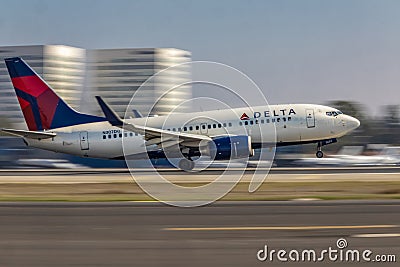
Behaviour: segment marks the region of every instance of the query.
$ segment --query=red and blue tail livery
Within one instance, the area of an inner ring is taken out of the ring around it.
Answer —
[[[80,113],[76,111],[63,101],[47,83],[32,69],[28,66],[24,60],[18,57],[4,59],[15,90],[21,108],[28,128],[32,131],[45,130],[95,122],[105,121],[105,118]]]

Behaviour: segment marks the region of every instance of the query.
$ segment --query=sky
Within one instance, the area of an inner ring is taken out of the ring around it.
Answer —
[[[175,0],[171,1],[137,0],[91,1],[86,0],[52,1],[42,0],[20,1],[0,0],[1,11],[0,20],[0,45],[63,44],[86,48],[167,47],[173,47],[192,51],[192,60],[207,60],[227,64],[245,73],[261,88],[270,104],[285,103],[326,103],[332,100],[350,100],[362,103],[372,115],[380,112],[379,106],[386,104],[400,104],[400,1],[379,0],[346,0],[324,1],[320,0],[232,1],[191,1]]]

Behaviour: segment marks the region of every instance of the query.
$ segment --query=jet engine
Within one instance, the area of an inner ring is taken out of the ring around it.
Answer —
[[[254,155],[254,151],[251,145],[251,136],[221,136],[213,138],[213,140],[208,142],[204,145],[200,147],[200,152],[201,150],[202,155],[206,155],[209,156],[215,160],[224,160],[244,158],[250,157]]]

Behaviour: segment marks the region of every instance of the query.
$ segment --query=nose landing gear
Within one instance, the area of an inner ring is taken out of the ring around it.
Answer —
[[[316,156],[318,158],[323,158],[324,155],[321,148],[322,146],[321,142],[318,142]]]

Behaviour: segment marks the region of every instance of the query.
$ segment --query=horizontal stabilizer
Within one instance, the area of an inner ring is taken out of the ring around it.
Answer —
[[[55,137],[58,134],[54,133],[47,132],[33,131],[22,130],[10,129],[1,129],[1,131],[9,134],[21,137],[33,139],[46,139]]]

